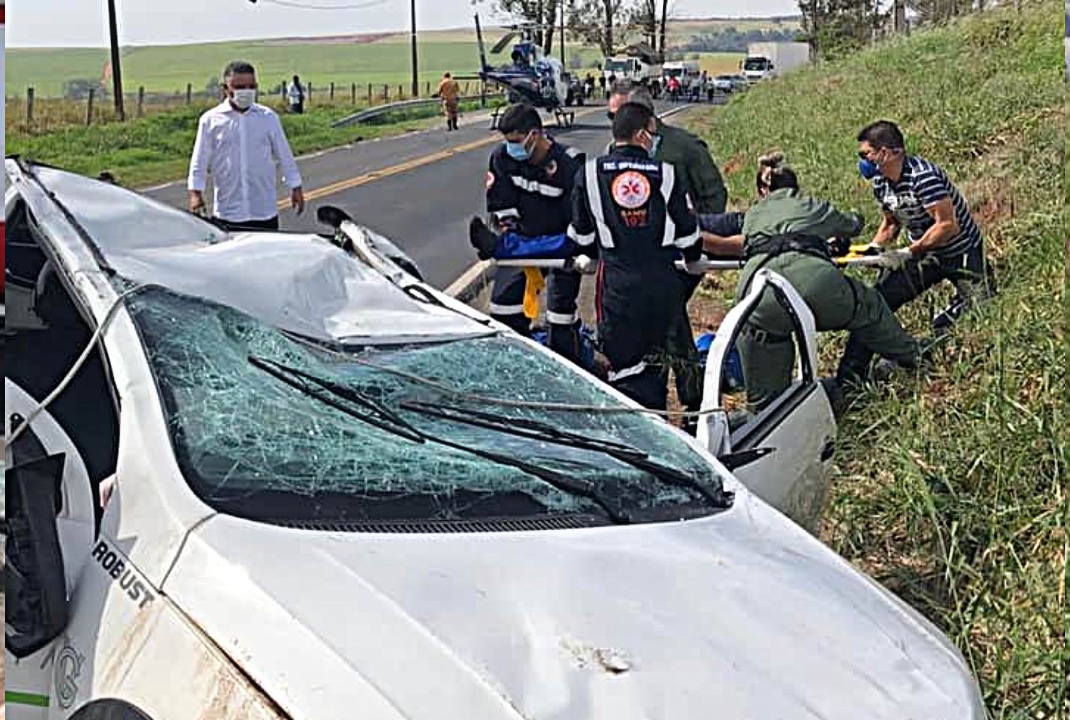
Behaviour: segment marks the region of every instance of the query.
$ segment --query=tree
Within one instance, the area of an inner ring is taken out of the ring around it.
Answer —
[[[669,0],[638,0],[630,14],[631,25],[642,35],[647,43],[655,52],[664,53],[666,41],[666,25],[669,12]]]
[[[669,13],[668,0],[662,0],[662,8],[660,26],[660,44],[657,48],[659,52],[663,54],[666,49],[666,29]]]
[[[493,0],[493,5],[496,9],[513,17],[522,22],[533,23],[539,26],[534,31],[534,42],[541,46],[544,54],[549,55],[553,50],[554,32],[557,25],[556,20],[560,2],[565,0]]]
[[[906,0],[905,6],[915,12],[919,23],[924,24],[929,24],[945,22],[958,15],[970,12],[973,8],[973,0]]]
[[[612,56],[617,46],[625,43],[628,33],[632,28],[626,13],[627,8],[625,0],[576,0],[570,9],[568,27],[589,43],[597,45],[606,57]],[[618,19],[624,19],[623,23],[618,22]]]
[[[810,44],[813,56],[829,58],[851,52],[872,42],[875,35],[886,22],[889,12],[881,9],[880,0],[799,0],[799,6],[803,13],[804,41]]]

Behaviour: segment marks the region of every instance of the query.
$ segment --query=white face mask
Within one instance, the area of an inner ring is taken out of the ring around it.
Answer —
[[[241,109],[246,109],[250,107],[255,100],[256,96],[256,89],[249,88],[245,89],[237,89],[233,90],[233,94],[232,101],[235,106]]]

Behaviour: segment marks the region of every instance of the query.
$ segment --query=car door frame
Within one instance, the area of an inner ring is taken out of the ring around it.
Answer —
[[[817,376],[818,363],[816,322],[804,299],[784,277],[768,269],[761,269],[755,274],[747,295],[725,316],[711,346],[705,374],[704,392],[697,436],[700,443],[732,469],[741,482],[769,503],[813,532],[816,528],[827,497],[830,466],[835,446],[836,423],[828,397]],[[766,408],[739,427],[730,428],[728,413],[723,409],[721,381],[729,355],[743,329],[744,323],[767,290],[773,292],[788,313],[799,350],[791,385]],[[747,479],[758,474],[775,479],[760,489]],[[772,437],[778,438],[779,447],[761,446]]]

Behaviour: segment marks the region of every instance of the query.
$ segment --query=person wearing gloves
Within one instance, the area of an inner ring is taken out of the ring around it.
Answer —
[[[471,218],[468,238],[482,260],[492,257],[522,257],[525,249],[539,257],[566,257],[574,253],[574,246],[566,234],[571,218],[571,195],[575,178],[586,157],[581,151],[555,141],[546,135],[539,112],[528,104],[514,104],[502,113],[497,127],[504,140],[491,154],[485,181],[487,211],[492,219],[493,230],[479,217]],[[547,289],[548,347],[575,362],[581,360],[577,300],[581,275],[574,270],[557,269],[550,271]],[[543,275],[513,267],[497,267],[490,307],[492,317],[522,334],[530,335],[530,324],[524,305],[526,290],[532,275],[540,283]]]
[[[281,167],[283,178],[290,190],[290,204],[299,215],[304,208],[302,180],[278,116],[272,109],[255,103],[257,83],[254,67],[244,61],[233,61],[224,70],[225,101],[202,114],[199,120],[188,176],[189,211],[203,215],[205,207],[203,194],[210,174],[214,184],[213,210],[215,223],[226,230],[278,230],[279,224],[276,195],[277,177],[276,163]]]
[[[919,343],[905,331],[880,293],[862,282],[844,275],[831,259],[828,238],[857,236],[864,229],[864,219],[857,213],[843,213],[826,201],[802,195],[795,172],[783,164],[783,156],[777,153],[760,157],[756,183],[760,200],[746,212],[743,227],[745,265],[740,274],[736,292],[737,303],[747,295],[753,275],[762,267],[785,277],[804,299],[814,316],[817,331],[850,330],[849,343],[893,360],[903,367],[917,368],[923,357]],[[758,413],[790,386],[795,357],[792,318],[769,290],[745,322],[738,341],[750,411]],[[846,355],[836,374],[834,392],[865,380],[868,368],[857,368]]]
[[[727,192],[722,175],[712,157],[705,141],[687,130],[670,125],[657,118],[655,114],[654,159],[673,164],[678,181],[682,184],[701,230],[709,232],[718,228],[703,227],[704,222],[712,216],[724,213],[727,202]],[[687,309],[687,305],[701,281],[702,275],[679,273],[677,277],[681,294],[675,319],[670,329],[666,349],[667,355],[673,359],[672,366],[676,379],[676,392],[681,403],[687,410],[697,411],[701,405],[703,390],[703,374],[694,342],[694,335]],[[618,108],[626,102],[637,102],[655,113],[654,101],[647,87],[632,80],[621,80],[612,86],[606,114],[612,118]],[[691,422],[685,426],[688,431],[694,433],[697,429],[697,423]]]
[[[932,320],[932,330],[937,334],[946,331],[964,311],[995,293],[994,277],[984,255],[983,238],[966,202],[941,167],[919,156],[906,153],[903,134],[893,122],[881,120],[866,126],[859,132],[859,173],[872,183],[873,193],[883,212],[882,222],[870,244],[873,249],[882,250],[896,240],[903,228],[908,232],[910,257],[898,268],[883,275],[875,285],[893,312],[942,281],[947,280],[955,286],[956,293],[951,303]],[[853,345],[851,352],[857,355],[856,364],[863,365],[868,361],[862,348]]]
[[[680,296],[675,260],[681,252],[689,264],[701,257],[701,246],[695,218],[687,206],[685,192],[672,164],[653,159],[657,123],[651,109],[640,103],[626,103],[617,110],[613,122],[614,148],[609,154],[587,162],[573,189],[573,210],[569,236],[588,254],[598,254],[600,261],[596,284],[596,303],[599,343],[610,364],[609,383],[639,403],[651,409],[666,409],[667,389],[662,368],[654,358],[663,352]]]

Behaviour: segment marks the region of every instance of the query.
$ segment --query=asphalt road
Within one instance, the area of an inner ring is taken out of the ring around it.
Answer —
[[[304,213],[297,217],[289,207],[279,214],[282,229],[321,232],[325,229],[315,221],[315,210],[319,204],[335,204],[350,213],[356,221],[397,242],[416,262],[429,282],[444,289],[478,260],[467,239],[467,224],[472,215],[484,212],[484,182],[489,155],[501,135],[490,130],[487,115],[471,115],[458,131],[447,132],[444,128],[355,144],[298,159],[308,201]],[[578,107],[574,127],[557,129],[552,118],[544,120],[551,136],[591,154],[601,153],[609,139],[609,125],[603,106]],[[176,206],[186,207],[185,183],[176,183],[148,190],[147,194]],[[658,105],[661,114],[682,106]]]

